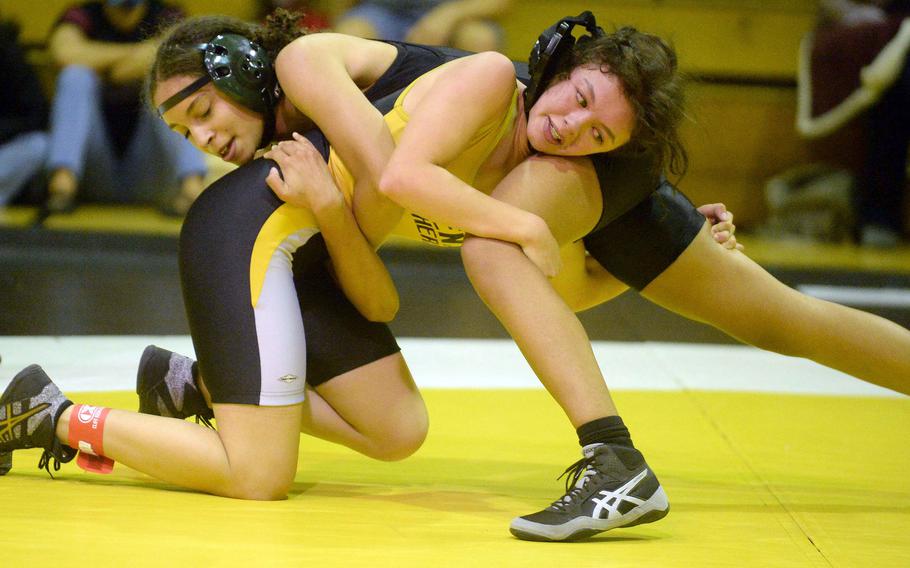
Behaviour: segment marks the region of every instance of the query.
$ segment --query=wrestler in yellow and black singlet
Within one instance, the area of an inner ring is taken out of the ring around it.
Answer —
[[[274,163],[259,158],[216,181],[195,202],[184,223],[180,241],[180,269],[184,300],[200,371],[215,402],[266,405],[289,405],[303,401],[305,383],[314,386],[400,350],[387,325],[366,320],[340,291],[329,272],[327,249],[310,212],[282,203],[264,182]],[[399,54],[394,64],[366,94],[380,108],[390,96],[398,98],[394,87],[397,81],[413,82],[418,76],[465,53],[396,43]],[[329,150],[320,132],[307,134],[328,159]],[[335,158],[334,167],[340,172],[347,169]],[[341,187],[351,177],[338,174]],[[479,150],[480,164],[487,150]],[[415,223],[414,234],[421,234]]]

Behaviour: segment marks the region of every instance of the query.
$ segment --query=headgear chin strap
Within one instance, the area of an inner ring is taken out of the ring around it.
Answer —
[[[216,35],[210,42],[196,46],[203,52],[203,60],[206,73],[163,102],[157,109],[159,117],[208,83],[213,82],[216,88],[246,108],[263,115],[265,126],[260,148],[270,142],[274,132],[274,107],[280,95],[280,91],[270,58],[267,52],[255,42],[241,35],[233,33],[225,33]]]
[[[541,34],[530,52],[529,61],[530,82],[524,93],[525,112],[528,113],[545,89],[565,58],[570,55],[572,46],[576,43],[576,39],[571,32],[576,25],[583,25],[591,36],[584,36],[581,40],[596,38],[606,35],[603,29],[597,26],[594,15],[589,11],[585,11],[575,17],[566,17],[547,29]]]

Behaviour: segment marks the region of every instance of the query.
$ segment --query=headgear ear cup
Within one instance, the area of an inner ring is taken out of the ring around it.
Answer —
[[[605,35],[604,30],[597,26],[595,18],[590,11],[585,11],[577,16],[564,18],[544,31],[539,37],[529,55],[529,65],[530,83],[524,92],[525,108],[527,113],[548,85],[553,76],[563,61],[571,52],[572,46],[576,43],[576,39],[571,32],[576,25],[583,25],[593,39]]]
[[[209,75],[217,88],[247,108],[265,114],[271,112],[274,104],[274,95],[276,80],[270,57],[258,44],[239,34],[226,33],[218,35],[204,46],[204,64]]]

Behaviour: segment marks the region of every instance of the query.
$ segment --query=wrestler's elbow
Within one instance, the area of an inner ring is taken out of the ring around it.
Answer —
[[[379,323],[388,323],[394,320],[397,314],[398,308],[397,303],[393,306],[384,306],[371,311],[368,315],[365,316],[369,321]]]
[[[359,305],[358,309],[365,318],[372,322],[385,323],[391,322],[396,316],[400,305],[397,293],[390,296],[372,299]]]
[[[397,159],[393,156],[381,175],[378,186],[379,193],[394,202],[401,204],[412,191],[417,187],[416,180],[421,179],[419,169],[416,164],[408,160]]]
[[[400,190],[401,183],[404,178],[401,166],[394,162],[390,162],[382,173],[377,189],[380,194],[389,199],[395,202],[395,196]]]

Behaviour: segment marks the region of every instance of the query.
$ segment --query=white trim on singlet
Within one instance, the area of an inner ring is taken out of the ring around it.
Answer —
[[[259,297],[253,310],[258,345],[261,374],[260,379],[261,383],[259,405],[264,406],[281,406],[297,404],[305,400],[306,360],[306,344],[304,328],[293,272],[293,254],[319,231],[312,228],[307,228],[288,235],[275,250],[270,258]]]

